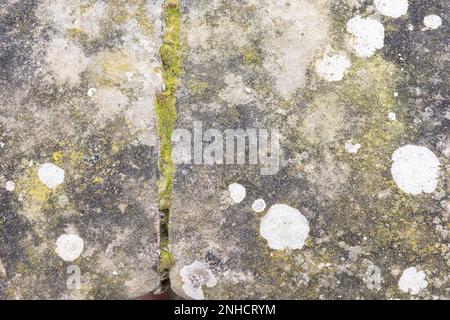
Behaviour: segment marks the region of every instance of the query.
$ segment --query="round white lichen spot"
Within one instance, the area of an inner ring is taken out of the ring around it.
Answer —
[[[39,166],[38,172],[38,176],[42,183],[44,183],[47,187],[51,189],[55,188],[64,182],[64,177],[65,173],[64,170],[50,163],[46,163],[44,164]]]
[[[383,48],[384,44],[384,36],[385,32],[384,27],[380,22],[374,19],[370,18],[363,18],[360,16],[356,16],[348,21],[347,26],[347,31],[354,36],[353,43],[353,48],[355,52],[358,57],[366,58],[370,57],[374,54],[377,49]]]
[[[435,191],[438,183],[440,163],[437,157],[428,148],[412,145],[407,145],[398,149],[393,153],[391,171],[393,178],[399,188],[405,192],[415,195],[422,193],[431,193]]]
[[[93,97],[95,95],[96,91],[96,89],[94,88],[90,88],[87,93],[89,97]]]
[[[10,192],[13,192],[15,188],[15,183],[12,181],[7,181],[5,185],[6,190]]]
[[[409,294],[415,295],[419,293],[423,289],[427,287],[428,283],[425,279],[427,277],[423,271],[419,271],[419,273],[415,267],[409,267],[403,271],[402,275],[399,280],[398,285],[401,290],[406,293],[411,293]]]
[[[260,225],[260,235],[265,239],[266,239],[270,248],[278,250],[283,250],[287,248],[294,249],[301,249],[304,245],[310,230],[307,219],[296,209],[284,204],[275,204],[269,208],[268,212],[262,219]]]
[[[408,0],[375,0],[374,3],[378,11],[383,15],[388,16],[393,18],[397,18],[407,13],[408,9]]]
[[[442,24],[442,20],[439,16],[435,15],[428,15],[424,17],[424,25],[425,25],[427,29],[431,29],[433,30],[439,28]]]
[[[266,207],[266,204],[264,200],[262,199],[258,199],[254,201],[252,205],[252,209],[256,212],[259,213],[264,211]]]
[[[326,80],[326,81],[333,82],[342,80],[347,69],[351,68],[351,63],[349,58],[343,53],[339,53],[341,54],[325,55],[316,65],[316,71],[320,77]]]
[[[353,154],[357,154],[357,153],[361,147],[361,144],[357,143],[358,144],[353,144],[350,142],[346,142],[348,143],[345,143],[344,147],[347,152]]]
[[[230,194],[230,197],[235,204],[242,202],[245,199],[246,195],[246,191],[245,187],[240,184],[236,183],[233,183],[228,186],[228,190]]]
[[[81,254],[84,248],[84,242],[82,238],[75,234],[63,234],[57,239],[56,244],[56,250],[55,250],[59,257],[66,261],[73,261],[77,259]]]
[[[196,261],[191,264],[183,267],[180,271],[180,275],[182,279],[183,283],[182,288],[187,295],[192,298],[198,300],[204,299],[204,294],[201,286],[213,287],[217,285],[217,281],[214,275],[207,265],[199,261]]]
[[[388,115],[388,120],[391,121],[396,121],[396,113],[392,112],[389,112]]]

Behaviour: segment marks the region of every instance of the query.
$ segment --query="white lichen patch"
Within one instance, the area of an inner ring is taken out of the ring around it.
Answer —
[[[256,212],[259,213],[264,211],[266,207],[266,204],[264,200],[262,199],[258,199],[254,201],[252,205],[252,209]]]
[[[13,192],[15,189],[15,183],[12,181],[7,181],[5,185],[6,190],[10,192]]]
[[[232,105],[247,104],[254,100],[253,96],[245,90],[245,86],[241,76],[228,73],[230,74],[225,75],[224,81],[226,86],[219,95],[223,99],[228,103]]]
[[[359,57],[363,58],[367,58],[373,56],[377,49],[382,49],[384,45],[384,40],[385,30],[383,25],[378,21],[372,18],[363,18],[360,16],[356,16],[348,21],[347,26],[347,32],[353,35],[352,43],[355,54]]]
[[[83,251],[84,247],[84,242],[82,238],[75,234],[63,234],[57,239],[56,243],[56,247],[55,252],[56,250],[57,255],[65,261],[74,261],[80,256]]]
[[[201,286],[206,286],[210,288],[216,286],[217,281],[214,275],[207,265],[199,261],[195,261],[191,264],[183,267],[180,271],[180,275],[182,279],[183,283],[182,288],[187,295],[192,298],[198,300],[204,299],[204,294]]]
[[[361,144],[357,143],[358,144],[354,144],[350,142],[346,142],[348,143],[345,143],[344,147],[347,152],[353,154],[357,154],[360,148],[361,148]]]
[[[437,186],[438,182],[440,167],[440,163],[436,155],[427,148],[413,145],[407,145],[398,149],[393,153],[391,171],[393,178],[399,188],[405,192],[413,195],[417,195],[421,193],[430,193],[434,192]]]
[[[435,15],[429,15],[425,16],[423,21],[426,28],[426,29],[430,30],[434,30],[438,28],[442,25],[442,20],[439,16]]]
[[[388,115],[388,120],[391,121],[396,121],[396,113],[392,112],[389,112]]]
[[[378,11],[383,15],[394,18],[398,18],[401,16],[406,14],[408,10],[408,0],[375,0],[374,3]]]
[[[338,54],[325,54],[323,58],[316,64],[316,71],[320,77],[326,80],[326,81],[333,82],[342,80],[346,71],[352,66],[350,60],[345,53],[340,53]]]
[[[133,128],[129,130],[137,136],[139,142],[145,145],[153,146],[157,146],[156,125],[154,117],[154,113],[153,98],[151,97],[139,99],[129,104],[126,113],[126,118],[133,124]]]
[[[250,0],[249,5],[260,9],[257,23],[253,26],[255,34],[263,35],[261,40],[263,55],[263,66],[273,77],[277,91],[283,98],[288,98],[299,89],[306,85],[306,74],[309,66],[314,62],[314,58],[323,47],[329,39],[329,23],[327,15],[328,7],[328,1],[320,0],[311,1],[307,0],[288,1],[272,0]],[[298,45],[304,43],[309,45]]]
[[[231,200],[236,204],[241,202],[245,199],[246,195],[246,188],[240,184],[236,183],[233,183],[228,186],[228,190],[230,195]]]
[[[116,88],[101,88],[103,89],[98,89],[92,99],[98,106],[98,112],[96,115],[96,121],[102,126],[103,126],[110,122],[116,115],[125,110],[129,103],[129,98],[118,89]]]
[[[382,278],[381,273],[381,269],[372,262],[366,259],[362,262],[367,265],[367,269],[363,278],[363,280],[369,290],[373,290],[378,291],[381,289]]]
[[[303,215],[296,209],[284,204],[275,204],[269,208],[268,212],[262,219],[260,225],[260,235],[267,240],[269,247],[276,250],[283,250],[288,248],[293,249],[301,249],[304,245],[310,230],[306,217]]]
[[[92,88],[88,89],[87,95],[90,97],[93,97],[94,96],[96,92],[96,88]]]
[[[57,82],[62,85],[66,84],[72,86],[77,85],[80,81],[80,74],[86,69],[90,62],[90,61],[85,55],[80,47],[64,38],[54,37],[48,45],[46,56],[46,61]]]
[[[66,0],[62,1],[46,0],[41,1],[36,15],[42,20],[53,25],[60,30],[68,31],[75,30],[92,37],[96,37],[100,35],[102,29],[106,24],[108,17],[108,6],[107,2],[95,1],[89,4],[79,4],[83,1]]]
[[[426,288],[429,283],[425,280],[427,275],[422,271],[417,271],[417,267],[409,267],[403,271],[402,275],[399,280],[398,285],[401,291],[414,295],[418,294],[421,290]]]
[[[46,163],[41,165],[40,164],[38,171],[38,176],[41,182],[47,186],[48,188],[53,189],[57,187],[64,182],[65,172],[64,170],[50,163]]]

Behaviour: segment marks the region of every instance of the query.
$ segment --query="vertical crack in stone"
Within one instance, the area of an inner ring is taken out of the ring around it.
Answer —
[[[163,77],[164,85],[163,92],[157,95],[156,100],[156,107],[157,127],[160,143],[160,151],[159,164],[160,178],[158,182],[158,190],[159,206],[162,212],[160,227],[160,241],[161,249],[159,265],[159,271],[163,285],[168,279],[169,271],[173,263],[173,259],[168,246],[168,231],[169,215],[174,167],[172,160],[172,154],[171,136],[176,117],[176,88],[181,66],[179,33],[180,29],[180,6],[178,0],[166,0],[163,4],[163,11],[165,27],[163,35],[163,43],[159,50],[160,57],[163,65]]]

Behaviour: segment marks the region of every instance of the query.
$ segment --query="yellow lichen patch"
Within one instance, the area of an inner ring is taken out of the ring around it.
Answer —
[[[248,47],[244,47],[240,49],[239,52],[242,56],[242,60],[244,64],[260,64],[262,60],[260,56],[256,50],[252,48]]]
[[[66,30],[67,35],[71,38],[78,38],[84,36],[85,36],[85,32],[82,30],[78,28],[71,28]]]
[[[133,62],[135,60],[132,54],[122,51],[116,52],[108,52],[97,57],[92,64],[88,67],[86,77],[98,87],[118,87],[127,81],[126,73],[131,72],[135,69]]]
[[[92,181],[94,184],[98,184],[102,183],[103,179],[101,177],[97,176],[95,176]]]
[[[112,81],[118,80],[122,77],[123,73],[127,72],[131,70],[131,63],[128,56],[122,52],[113,52],[105,54],[100,60],[99,65],[101,66],[103,74],[108,75]]]
[[[390,165],[390,158],[398,140],[406,135],[406,129],[403,123],[399,121],[388,121],[388,113],[402,111],[395,98],[394,93],[399,80],[398,71],[395,65],[382,59],[379,55],[369,59],[355,59],[351,69],[346,78],[339,86],[338,92],[341,103],[347,106],[351,106],[360,120],[357,131],[353,137],[349,137],[361,144],[361,150],[352,162],[354,168],[362,174],[360,183],[364,186],[361,191],[371,195],[389,187],[389,179],[386,179],[384,174]]]
[[[269,254],[271,260],[272,259],[278,261],[283,261],[287,262],[289,261],[289,257],[284,250],[271,250]]]
[[[53,153],[53,159],[56,164],[59,164],[60,163],[62,159],[64,154],[63,153],[62,151],[57,151]]]
[[[113,22],[117,24],[121,24],[130,19],[136,19],[141,30],[144,34],[151,35],[154,30],[154,26],[152,22],[147,15],[145,6],[146,4],[144,0],[112,0],[108,2],[109,6],[109,14],[110,18]]]
[[[150,35],[152,34],[154,30],[154,26],[150,19],[147,16],[145,12],[144,1],[138,1],[137,9],[136,10],[134,15],[136,19],[138,22],[139,26],[144,34]]]
[[[17,192],[23,195],[24,206],[21,212],[23,214],[29,219],[32,220],[36,218],[42,214],[42,210],[48,205],[48,200],[50,195],[52,191],[44,184],[40,180],[37,174],[37,168],[29,168],[25,173],[25,174],[17,179],[16,188]]]
[[[194,95],[199,96],[203,96],[208,88],[208,83],[194,80],[190,80],[187,85],[189,92]]]
[[[71,151],[69,154],[70,160],[75,163],[80,163],[83,159],[83,153],[79,151]]]
[[[130,15],[127,9],[127,1],[121,0],[112,0],[108,1],[108,15],[113,22],[117,24],[120,24],[126,21],[130,16]]]

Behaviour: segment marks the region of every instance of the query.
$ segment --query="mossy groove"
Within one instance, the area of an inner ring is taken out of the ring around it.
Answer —
[[[174,170],[174,165],[172,159],[172,149],[171,138],[172,132],[176,118],[176,90],[181,68],[180,21],[180,5],[178,0],[166,0],[163,4],[163,12],[165,25],[165,29],[162,38],[162,43],[159,52],[163,67],[163,72],[164,90],[156,98],[155,106],[157,122],[157,128],[160,144],[160,152],[158,165],[160,173],[160,177],[158,183],[158,200],[160,209],[163,211],[164,215],[161,219],[160,228],[160,237],[161,249],[159,265],[159,272],[163,281],[168,278],[168,273],[172,265],[172,256],[168,247],[168,234],[169,212],[171,200],[172,185]]]

